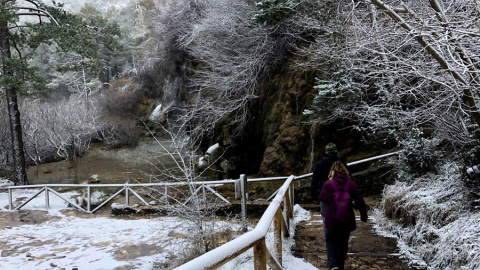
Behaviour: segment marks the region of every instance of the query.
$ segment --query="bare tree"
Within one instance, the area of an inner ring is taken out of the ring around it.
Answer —
[[[98,138],[98,132],[104,128],[105,123],[101,118],[101,113],[96,110],[96,106],[90,101],[81,100],[80,94],[72,96],[68,99],[57,101],[52,101],[30,100],[28,104],[22,103],[22,120],[24,129],[25,145],[26,154],[34,163],[39,164],[51,160],[55,157],[66,159],[72,158],[81,155],[88,147],[93,138]]]
[[[331,26],[332,33],[337,33],[341,38],[335,40],[325,35],[313,46],[306,50],[306,54],[312,55],[312,61],[303,65],[327,66],[321,62],[334,63],[328,68],[334,75],[330,77],[319,76],[317,105],[321,106],[326,104],[328,108],[321,121],[332,121],[339,118],[351,120],[358,129],[370,130],[370,134],[382,132],[392,135],[405,134],[403,137],[412,135],[412,127],[419,127],[417,135],[421,133],[422,128],[430,129],[440,137],[456,144],[465,145],[473,141],[470,124],[479,124],[477,72],[478,50],[475,45],[477,34],[474,26],[478,24],[475,1],[403,1],[401,5],[394,1],[370,0],[372,1],[352,2],[337,9],[337,21],[343,28]]]
[[[380,0],[371,0],[372,4],[383,11],[397,23],[425,49],[429,55],[459,83],[463,91],[464,109],[471,114],[477,125],[480,126],[480,112],[477,107],[478,93],[478,50],[475,45],[475,41],[478,37],[478,5],[477,1],[451,1],[429,0],[429,3],[423,3],[419,5],[418,1],[412,1],[407,5],[402,5],[402,7],[396,10],[386,3]],[[402,17],[400,12],[407,14]]]
[[[191,64],[184,63],[180,68],[187,69],[188,75],[189,102],[183,106],[176,105],[184,110],[182,123],[188,122],[190,126],[189,131],[193,140],[205,134],[211,134],[215,126],[222,122],[231,126],[234,133],[240,134],[249,120],[249,106],[252,100],[257,98],[260,84],[270,72],[283,64],[291,53],[295,52],[299,43],[303,42],[320,28],[315,22],[304,17],[301,11],[295,18],[290,17],[273,25],[265,25],[253,19],[257,9],[251,1],[219,0],[208,1],[202,0],[184,0],[167,5],[156,11],[157,20],[153,28],[160,39],[149,42],[149,48],[155,47],[162,59],[170,59],[176,52],[189,60]]]
[[[14,182],[21,185],[28,184],[25,168],[26,163],[18,98],[18,94],[22,90],[34,88],[38,81],[38,76],[30,66],[28,60],[42,43],[55,44],[56,48],[62,51],[72,51],[79,55],[84,56],[78,66],[71,63],[70,68],[87,67],[91,68],[98,64],[97,54],[99,43],[108,47],[99,36],[105,38],[109,41],[108,45],[114,45],[113,39],[108,40],[111,34],[116,35],[116,29],[105,27],[108,31],[104,31],[94,25],[87,25],[83,20],[64,11],[60,5],[47,6],[42,1],[32,0],[1,0],[0,5],[0,60],[2,67],[0,79],[0,86],[4,89],[9,114],[12,152],[12,161],[14,169]]]
[[[154,136],[156,142],[162,150],[159,152],[152,152],[156,159],[152,164],[155,173],[150,176],[152,180],[160,182],[176,183],[181,182],[186,184],[181,185],[176,188],[170,186],[168,191],[151,188],[148,192],[157,202],[161,203],[170,214],[179,216],[190,221],[192,225],[192,233],[189,238],[192,242],[191,250],[186,252],[190,256],[198,256],[218,246],[214,236],[218,232],[218,228],[215,228],[218,218],[216,213],[224,203],[218,197],[213,196],[214,190],[207,185],[202,185],[196,184],[196,182],[205,181],[207,172],[212,165],[203,168],[199,168],[198,161],[197,149],[189,143],[189,140],[184,129],[188,126],[184,126],[174,132],[170,130],[164,129],[166,136],[160,140]],[[211,164],[215,162],[213,159]],[[221,158],[221,153],[218,158]]]

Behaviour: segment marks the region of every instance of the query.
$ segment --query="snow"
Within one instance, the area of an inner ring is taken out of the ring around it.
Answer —
[[[81,217],[63,214],[61,210],[67,208],[66,203],[55,195],[50,192],[50,208],[47,213],[53,217],[47,222],[31,225],[11,226],[0,230],[2,241],[0,248],[9,255],[2,257],[2,270],[17,269],[73,269],[73,268],[94,270],[107,269],[154,269],[154,263],[166,262],[178,255],[184,254],[191,244],[186,237],[192,234],[193,223],[177,217],[154,217],[127,219],[83,214]],[[288,239],[284,238],[283,251],[283,261],[286,269],[310,270],[317,269],[301,259],[293,257],[289,249],[294,243],[293,238],[295,226],[299,221],[309,219],[310,213],[296,204],[294,208],[295,217],[291,224],[291,235]],[[220,269],[253,269],[253,251],[251,249],[234,260],[225,265]],[[45,209],[45,198],[43,192],[21,209],[36,210]],[[29,198],[40,190],[39,189],[13,190],[13,201]],[[218,221],[214,221],[218,229],[227,228],[239,230],[241,226],[237,223]],[[0,211],[8,211],[8,192],[0,191]],[[267,236],[267,246],[273,251],[273,232],[271,228]],[[78,196],[77,192],[66,192],[61,195],[67,198]]]
[[[206,154],[210,155],[212,156],[219,147],[219,143],[217,143],[211,146],[207,149]]]
[[[208,160],[204,157],[200,157],[198,163],[198,167],[201,168],[206,168],[204,167],[208,166]]]
[[[160,227],[158,219],[130,220],[121,220],[102,217],[90,219],[64,216],[59,220],[54,220],[43,224],[27,225],[3,230],[2,235],[4,245],[17,248],[15,253],[2,259],[2,269],[14,269],[20,266],[25,269],[43,269],[51,267],[51,264],[70,269],[74,267],[81,269],[113,269],[117,267],[130,265],[138,269],[150,269],[154,261],[164,261],[170,254],[159,253],[162,250],[179,251],[183,244],[167,235],[173,231],[182,231],[182,226],[178,219],[172,218],[162,218]],[[130,259],[126,261],[117,258],[116,253],[123,251],[121,246],[132,245],[140,246],[154,244],[155,255],[146,256]],[[156,239],[162,239],[161,243],[154,241]]]
[[[158,105],[157,105],[155,109],[154,109],[149,117],[150,122],[151,121],[153,121],[157,120],[158,117],[162,114],[163,110],[163,106],[160,104]]]
[[[283,251],[283,265],[285,270],[317,270],[317,268],[303,259],[294,257],[291,252],[291,247],[295,244],[294,239],[296,225],[301,221],[310,219],[310,212],[295,204],[294,209],[294,218],[290,224],[290,237],[287,238],[283,237],[282,249]],[[254,269],[253,262],[253,249],[250,249],[235,259],[224,265],[218,269],[225,270],[235,269],[238,270],[249,270]],[[274,252],[274,235],[273,230],[271,227],[266,237],[266,245],[270,251]]]
[[[0,187],[2,187],[13,186],[14,184],[13,182],[7,179],[0,178]]]
[[[444,164],[437,175],[432,174],[415,179],[411,182],[399,182],[385,189],[382,209],[377,209],[374,214],[377,232],[383,235],[397,238],[401,254],[409,259],[413,264],[426,267],[428,269],[480,269],[480,213],[471,211],[467,200],[468,195],[461,179],[460,167],[454,164]],[[391,220],[385,216],[385,212],[395,213],[397,220]],[[410,218],[414,216],[414,221]]]
[[[213,157],[215,153],[219,148],[220,147],[219,143],[217,143],[209,147],[205,153],[205,155],[199,158],[198,162],[198,166],[199,168],[203,168],[207,167],[210,163],[211,159],[211,157]]]
[[[112,8],[121,9],[125,8],[133,1],[127,0],[122,1],[116,0],[59,0],[61,1],[56,1],[54,2],[59,2],[65,4],[64,8],[72,12],[79,12],[82,7],[86,4],[91,4],[95,6],[99,11],[104,12]],[[49,4],[54,1],[48,0],[50,1],[43,1],[48,4]]]
[[[53,264],[60,268],[71,269],[75,267],[79,269],[113,269],[117,267],[131,267],[135,269],[152,269],[154,262],[164,262],[175,255],[181,254],[190,244],[186,236],[191,234],[192,223],[176,217],[158,217],[132,220],[108,217],[96,217],[95,215],[80,217],[63,215],[60,210],[67,208],[67,203],[50,193],[50,209],[47,213],[52,216],[51,220],[41,224],[8,227],[0,231],[3,246],[13,253],[2,258],[2,270],[17,269],[51,269]],[[23,209],[34,210],[45,209],[45,198],[41,194],[26,205]],[[39,190],[14,190],[13,195],[14,201],[21,198],[29,198]],[[8,193],[0,192],[0,211],[6,211],[8,207]],[[216,221],[216,226],[227,227],[228,223]],[[75,192],[61,194],[66,197],[75,196]],[[144,254],[138,254],[138,250],[145,250]],[[60,217],[57,221],[54,217]]]

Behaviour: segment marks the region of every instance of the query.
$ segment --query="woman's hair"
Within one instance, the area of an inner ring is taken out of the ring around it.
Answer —
[[[339,172],[345,174],[345,175],[349,176],[349,173],[347,168],[346,167],[343,163],[339,161],[335,161],[332,165],[330,170],[328,178],[331,179],[334,177],[337,172]]]

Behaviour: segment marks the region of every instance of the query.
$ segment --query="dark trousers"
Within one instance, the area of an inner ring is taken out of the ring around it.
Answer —
[[[324,233],[326,243],[327,251],[327,265],[329,269],[337,266],[340,270],[344,270],[345,262],[347,256],[348,250],[348,245],[350,233],[350,230],[341,228],[332,230],[328,230],[325,225],[325,216],[327,204],[322,202],[320,205],[323,223]]]
[[[345,262],[347,256],[350,231],[348,230],[339,230],[335,229],[333,230],[329,230],[325,228],[326,231],[325,236],[327,251],[327,255],[328,259],[327,264],[329,268],[337,267],[341,270],[344,270]]]

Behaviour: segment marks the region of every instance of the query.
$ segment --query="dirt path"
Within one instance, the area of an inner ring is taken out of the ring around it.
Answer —
[[[346,263],[346,270],[365,270],[370,269],[395,270],[418,269],[409,266],[405,261],[399,257],[396,239],[380,236],[374,233],[373,224],[371,219],[366,223],[361,222],[359,217],[357,217],[357,229],[351,235],[349,243],[349,252]],[[296,257],[305,258],[305,260],[321,270],[327,270],[327,258],[326,247],[323,235],[323,229],[322,220],[319,212],[312,207],[308,207],[312,215],[311,220],[300,222],[297,226],[295,236],[295,246],[292,247],[292,252]]]

